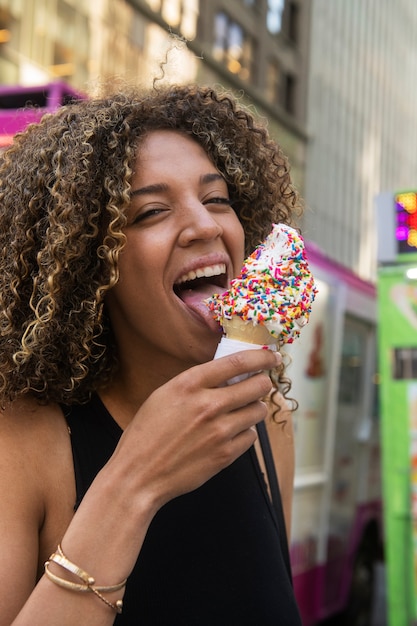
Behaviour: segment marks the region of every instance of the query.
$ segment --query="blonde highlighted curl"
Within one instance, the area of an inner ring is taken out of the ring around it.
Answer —
[[[202,146],[227,181],[235,210],[245,230],[248,253],[266,236],[273,222],[292,224],[301,207],[297,193],[291,182],[287,160],[276,143],[270,139],[265,128],[229,94],[219,94],[212,89],[193,86],[170,86],[145,93],[129,90],[108,96],[75,102],[47,115],[15,138],[13,145],[2,155],[0,173],[0,403],[4,403],[29,392],[40,400],[67,403],[82,402],[108,382],[117,366],[117,356],[105,307],[105,295],[118,281],[118,258],[124,243],[125,212],[130,202],[130,183],[138,147],[148,132],[157,129],[175,129],[190,135]],[[278,378],[286,391],[287,382],[281,372]]]

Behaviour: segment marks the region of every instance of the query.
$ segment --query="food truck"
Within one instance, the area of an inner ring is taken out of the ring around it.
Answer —
[[[55,110],[59,107],[72,101],[81,99],[85,97],[62,81],[57,81],[42,85],[22,87],[4,85],[0,87],[0,150],[9,145],[12,141],[14,134],[24,129],[28,124],[39,121],[44,114]]]
[[[319,289],[309,321],[297,341],[288,347],[288,375],[292,382],[291,395],[298,401],[298,409],[294,412],[296,468],[292,521],[291,558],[295,590],[304,626],[312,626],[327,617],[344,613],[345,623],[351,626],[370,624],[375,582],[375,566],[382,557],[382,514],[380,468],[380,438],[377,384],[376,316],[376,287],[325,256],[315,245],[306,242],[308,260]]]
[[[378,311],[381,417],[382,465],[386,546],[387,596],[389,626],[408,626],[416,623],[417,611],[416,599],[417,545],[417,192],[415,189],[381,193],[376,197],[378,232]]]

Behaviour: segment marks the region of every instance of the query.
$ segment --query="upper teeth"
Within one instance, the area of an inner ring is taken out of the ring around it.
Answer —
[[[197,278],[205,278],[214,276],[224,274],[226,270],[226,265],[222,263],[218,264],[212,265],[193,270],[181,276],[177,282],[177,284],[187,282],[193,280]]]

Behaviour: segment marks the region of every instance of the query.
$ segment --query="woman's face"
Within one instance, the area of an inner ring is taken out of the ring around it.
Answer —
[[[127,213],[126,244],[119,258],[120,280],[107,296],[107,306],[122,362],[138,362],[144,367],[153,363],[162,366],[162,359],[176,371],[212,358],[222,330],[213,320],[203,300],[214,293],[224,291],[230,280],[240,271],[244,254],[244,234],[242,226],[230,204],[227,185],[200,145],[190,138],[176,131],[151,131],[140,147],[136,167],[132,180],[131,203]]]

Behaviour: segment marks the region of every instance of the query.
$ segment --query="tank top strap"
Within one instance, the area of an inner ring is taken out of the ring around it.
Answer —
[[[107,410],[98,395],[94,394],[88,403],[80,405],[60,405],[65,417],[70,431],[76,486],[76,497],[75,510],[77,509],[82,499],[98,472],[107,462],[113,453],[122,434],[122,430]]]

